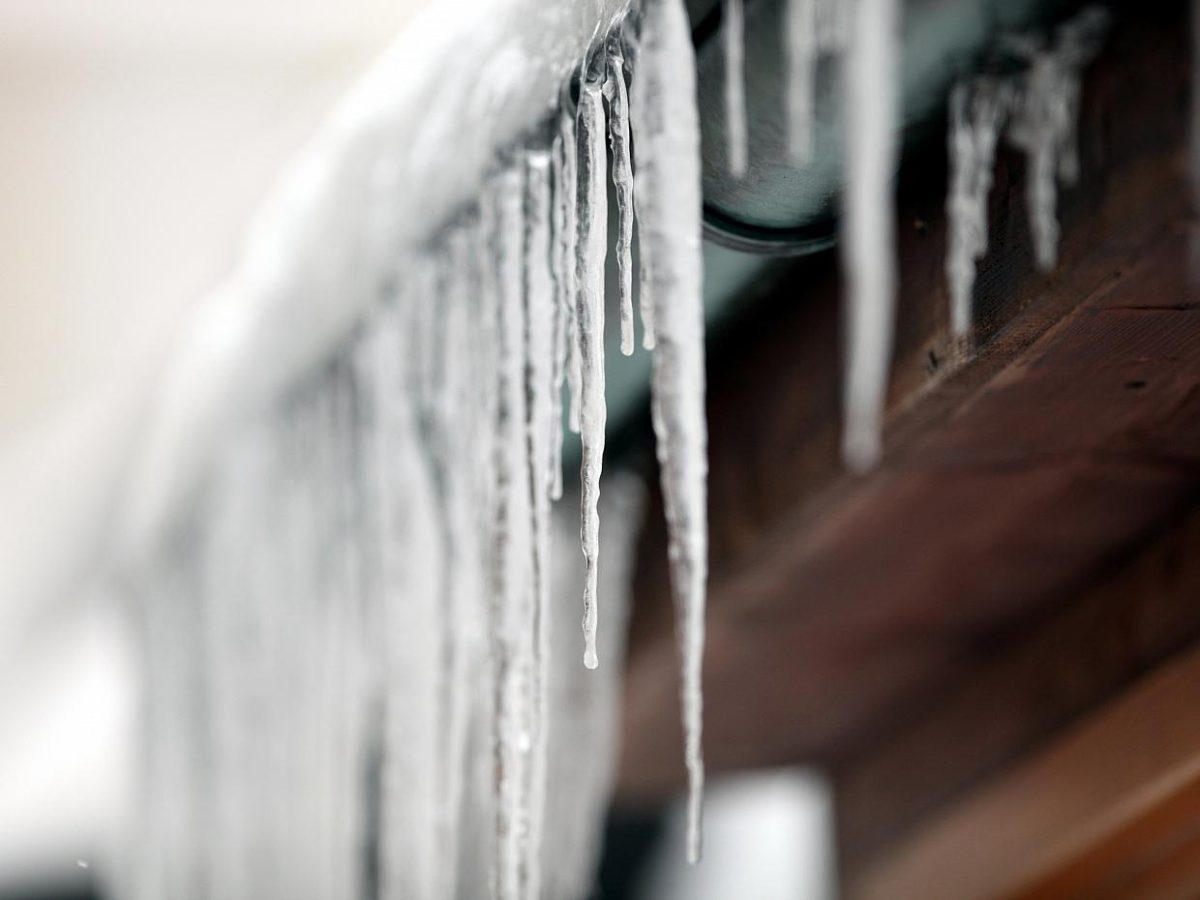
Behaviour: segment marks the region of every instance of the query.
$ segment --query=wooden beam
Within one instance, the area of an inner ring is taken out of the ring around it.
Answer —
[[[847,885],[851,898],[901,900],[946,896],[959,898],[1142,897],[1194,896],[1200,864],[1200,650],[1196,650],[1145,679],[1114,703],[1078,725],[1028,761],[1013,768],[956,805]]]

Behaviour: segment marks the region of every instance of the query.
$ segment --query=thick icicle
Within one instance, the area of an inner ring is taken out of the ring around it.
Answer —
[[[646,0],[633,108],[638,155],[637,187],[641,252],[649,256],[651,294],[655,307],[658,344],[654,357],[652,407],[669,535],[672,584],[678,612],[682,660],[682,692],[686,763],[689,777],[688,856],[693,862],[699,858],[701,807],[704,774],[701,750],[702,720],[701,668],[707,564],[705,383],[701,253],[700,145],[693,52],[687,16],[681,0]]]
[[[728,164],[730,174],[738,178],[745,176],[748,164],[748,135],[745,90],[744,30],[744,13],[743,0],[724,0],[722,28],[722,36],[725,68],[724,73],[725,105]]]
[[[893,338],[896,273],[893,178],[897,149],[899,0],[855,0],[851,36],[845,59],[846,77],[847,175],[843,193],[843,226],[842,253],[847,289],[846,314],[848,337],[845,353],[843,458],[851,469],[862,470],[875,466],[882,452],[882,425]]]
[[[604,354],[604,276],[607,236],[607,160],[605,144],[605,115],[602,96],[603,52],[602,47],[586,67],[580,89],[578,117],[578,214],[576,331],[581,367],[581,423],[582,448],[581,481],[582,486],[581,539],[587,570],[584,589],[585,666],[594,669],[598,664],[596,641],[599,515],[598,504],[606,425]]]
[[[949,131],[950,183],[947,199],[947,212],[949,233],[946,272],[951,301],[951,333],[959,341],[968,340],[971,328],[973,292],[977,263],[985,255],[988,245],[987,203],[992,184],[996,146],[1012,97],[1011,91],[996,79],[980,78],[957,86],[951,94]]]

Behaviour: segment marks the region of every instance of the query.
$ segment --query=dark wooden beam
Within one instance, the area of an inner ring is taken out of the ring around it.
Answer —
[[[1071,727],[1035,754],[1013,765],[946,810],[870,866],[852,872],[844,888],[847,896],[856,900],[922,900],[932,897],[1010,898],[1086,898],[1090,900],[1195,897],[1200,864],[1200,650],[1193,650],[1138,682],[1110,704]]]

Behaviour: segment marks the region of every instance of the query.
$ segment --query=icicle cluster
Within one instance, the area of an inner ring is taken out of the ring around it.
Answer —
[[[950,183],[946,206],[949,229],[946,269],[951,301],[951,331],[956,340],[965,341],[970,337],[973,292],[977,263],[986,253],[988,245],[987,201],[992,186],[995,155],[1000,132],[1012,102],[1013,92],[1010,86],[988,77],[957,85],[950,97],[949,133]]]
[[[474,898],[488,894],[506,900],[578,895],[586,885],[609,781],[624,599],[638,504],[617,478],[599,496],[606,421],[604,359],[609,147],[613,157],[622,350],[634,351],[633,238],[638,232],[643,343],[656,348],[652,393],[682,647],[682,683],[691,793],[691,858],[699,853],[701,661],[707,549],[699,131],[690,32],[681,0],[646,0],[639,44],[628,21],[597,41],[581,67],[578,105],[565,86],[556,122],[507,154],[470,209],[378,278],[381,303],[341,354],[248,428],[227,450],[174,547],[143,578],[149,700],[146,779],[126,891],[134,898]],[[583,445],[579,492],[582,553],[562,553],[563,389]],[[582,678],[561,595],[583,588],[584,663],[595,669],[603,646],[607,671]]]
[[[1047,272],[1056,266],[1060,231],[1057,219],[1058,184],[1073,184],[1079,173],[1077,138],[1081,70],[1097,53],[1108,22],[1108,14],[1096,8],[1086,10],[1059,28],[1049,47],[1034,38],[1011,38],[1005,43],[1009,52],[1026,65],[1022,71],[1010,76],[981,76],[957,86],[950,98],[950,183],[947,204],[949,239],[946,267],[951,306],[951,332],[962,342],[970,338],[972,297],[977,263],[986,254],[988,243],[986,207],[991,187],[996,146],[1001,135],[1027,156],[1026,198],[1037,267]]]

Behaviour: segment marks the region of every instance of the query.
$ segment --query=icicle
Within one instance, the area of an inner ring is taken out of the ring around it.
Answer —
[[[1049,50],[1042,50],[1030,42],[1011,41],[1011,49],[1030,63],[1024,76],[1008,136],[1013,145],[1025,151],[1028,165],[1026,196],[1037,266],[1044,271],[1052,271],[1057,264],[1060,227],[1057,218],[1057,184],[1060,179],[1068,185],[1078,178],[1077,125],[1080,95],[1080,68],[1098,53],[1100,39],[1107,27],[1108,14],[1098,9],[1088,9],[1059,30],[1055,46]]]
[[[996,147],[1000,131],[1012,99],[1012,93],[1006,86],[992,79],[982,78],[956,86],[951,96],[949,136],[950,184],[947,200],[947,211],[949,235],[946,269],[951,301],[951,333],[958,341],[965,341],[970,337],[973,292],[977,263],[985,255],[988,245],[987,201],[991,190]]]
[[[722,30],[725,70],[725,107],[728,150],[728,163],[730,174],[738,179],[746,174],[748,162],[748,133],[746,116],[744,42],[744,15],[743,0],[724,0]]]
[[[638,196],[635,189],[633,196],[633,213],[636,224],[638,249],[637,259],[638,275],[638,304],[642,327],[642,345],[644,349],[653,350],[656,345],[653,301],[651,293],[649,267],[649,254],[643,251],[641,230],[642,230]],[[627,81],[633,82],[637,68],[637,61],[639,46],[635,32],[635,18],[627,18],[624,22],[621,31],[621,42]],[[633,150],[635,155],[638,149],[634,145]]]
[[[565,143],[560,132],[554,138],[551,150],[551,176],[553,195],[551,264],[554,292],[553,324],[551,338],[552,365],[551,414],[555,430],[550,442],[551,498],[555,500],[561,499],[563,488],[562,457],[564,436],[562,426],[562,398],[566,371],[568,322],[573,294],[568,278],[573,272],[573,259],[566,246],[565,174],[564,149]]]
[[[530,659],[529,698],[529,763],[526,769],[525,797],[527,832],[523,870],[523,897],[539,900],[541,893],[540,857],[543,838],[543,820],[547,763],[547,692],[550,577],[552,572],[550,534],[553,447],[561,433],[561,419],[554,416],[553,392],[555,351],[552,329],[556,300],[551,270],[552,247],[550,230],[551,210],[550,154],[538,151],[529,156],[527,173],[526,234],[526,345],[527,445],[534,554],[533,569],[532,615],[529,624]]]
[[[847,43],[850,23],[858,0],[788,0],[785,15],[785,54],[787,69],[786,103],[788,150],[792,165],[804,165],[811,159],[816,95],[818,63],[822,53],[842,51]]]
[[[578,238],[576,262],[578,289],[576,305],[577,339],[581,363],[582,506],[581,537],[587,569],[584,591],[585,666],[595,668],[598,664],[596,641],[597,615],[598,539],[599,528],[598,501],[605,437],[606,419],[604,357],[604,270],[607,234],[607,209],[605,125],[601,78],[604,54],[601,48],[586,71],[580,90],[578,118]]]
[[[700,240],[702,208],[700,190],[700,145],[693,52],[687,14],[680,0],[648,0],[645,8],[637,78],[634,83],[633,114],[638,152],[637,186],[641,252],[648,257],[658,339],[652,379],[652,407],[669,535],[672,583],[680,624],[685,752],[689,781],[689,860],[699,859],[701,804],[704,774],[701,750],[702,710],[701,674],[707,565],[705,385]]]
[[[647,350],[655,350],[657,340],[649,254],[644,251],[642,246],[641,227],[639,214],[639,308],[643,331],[643,348]]]
[[[573,433],[581,431],[582,380],[577,327],[576,298],[579,290],[577,264],[579,202],[578,197],[578,165],[579,155],[577,119],[579,113],[571,99],[569,85],[564,88],[562,99],[562,112],[559,117],[559,132],[563,149],[559,202],[563,211],[563,227],[560,236],[560,248],[563,255],[562,268],[564,274],[562,301],[566,314],[565,326],[567,358],[565,372],[569,390],[568,426]]]
[[[617,264],[619,277],[621,352],[628,357],[634,350],[634,326],[632,276],[632,247],[634,214],[632,161],[630,147],[629,105],[624,61],[619,33],[615,31],[607,41],[608,69],[604,90],[608,100],[610,141],[613,159],[612,179],[615,191],[617,211]]]
[[[526,756],[522,748],[528,738],[524,730],[527,666],[522,639],[522,624],[531,598],[533,546],[526,428],[527,414],[524,302],[524,171],[515,166],[502,173],[497,182],[495,233],[498,272],[499,354],[498,488],[499,506],[496,527],[495,650],[497,709],[496,729],[498,796],[496,895],[503,900],[514,900],[519,894],[521,864],[526,836],[522,794]]]
[[[842,254],[847,287],[847,356],[844,389],[843,457],[850,468],[863,471],[877,464],[882,451],[882,426],[892,348],[896,286],[893,178],[897,147],[899,0],[856,0],[853,11],[853,31],[846,58],[847,177],[843,193],[843,227]]]

